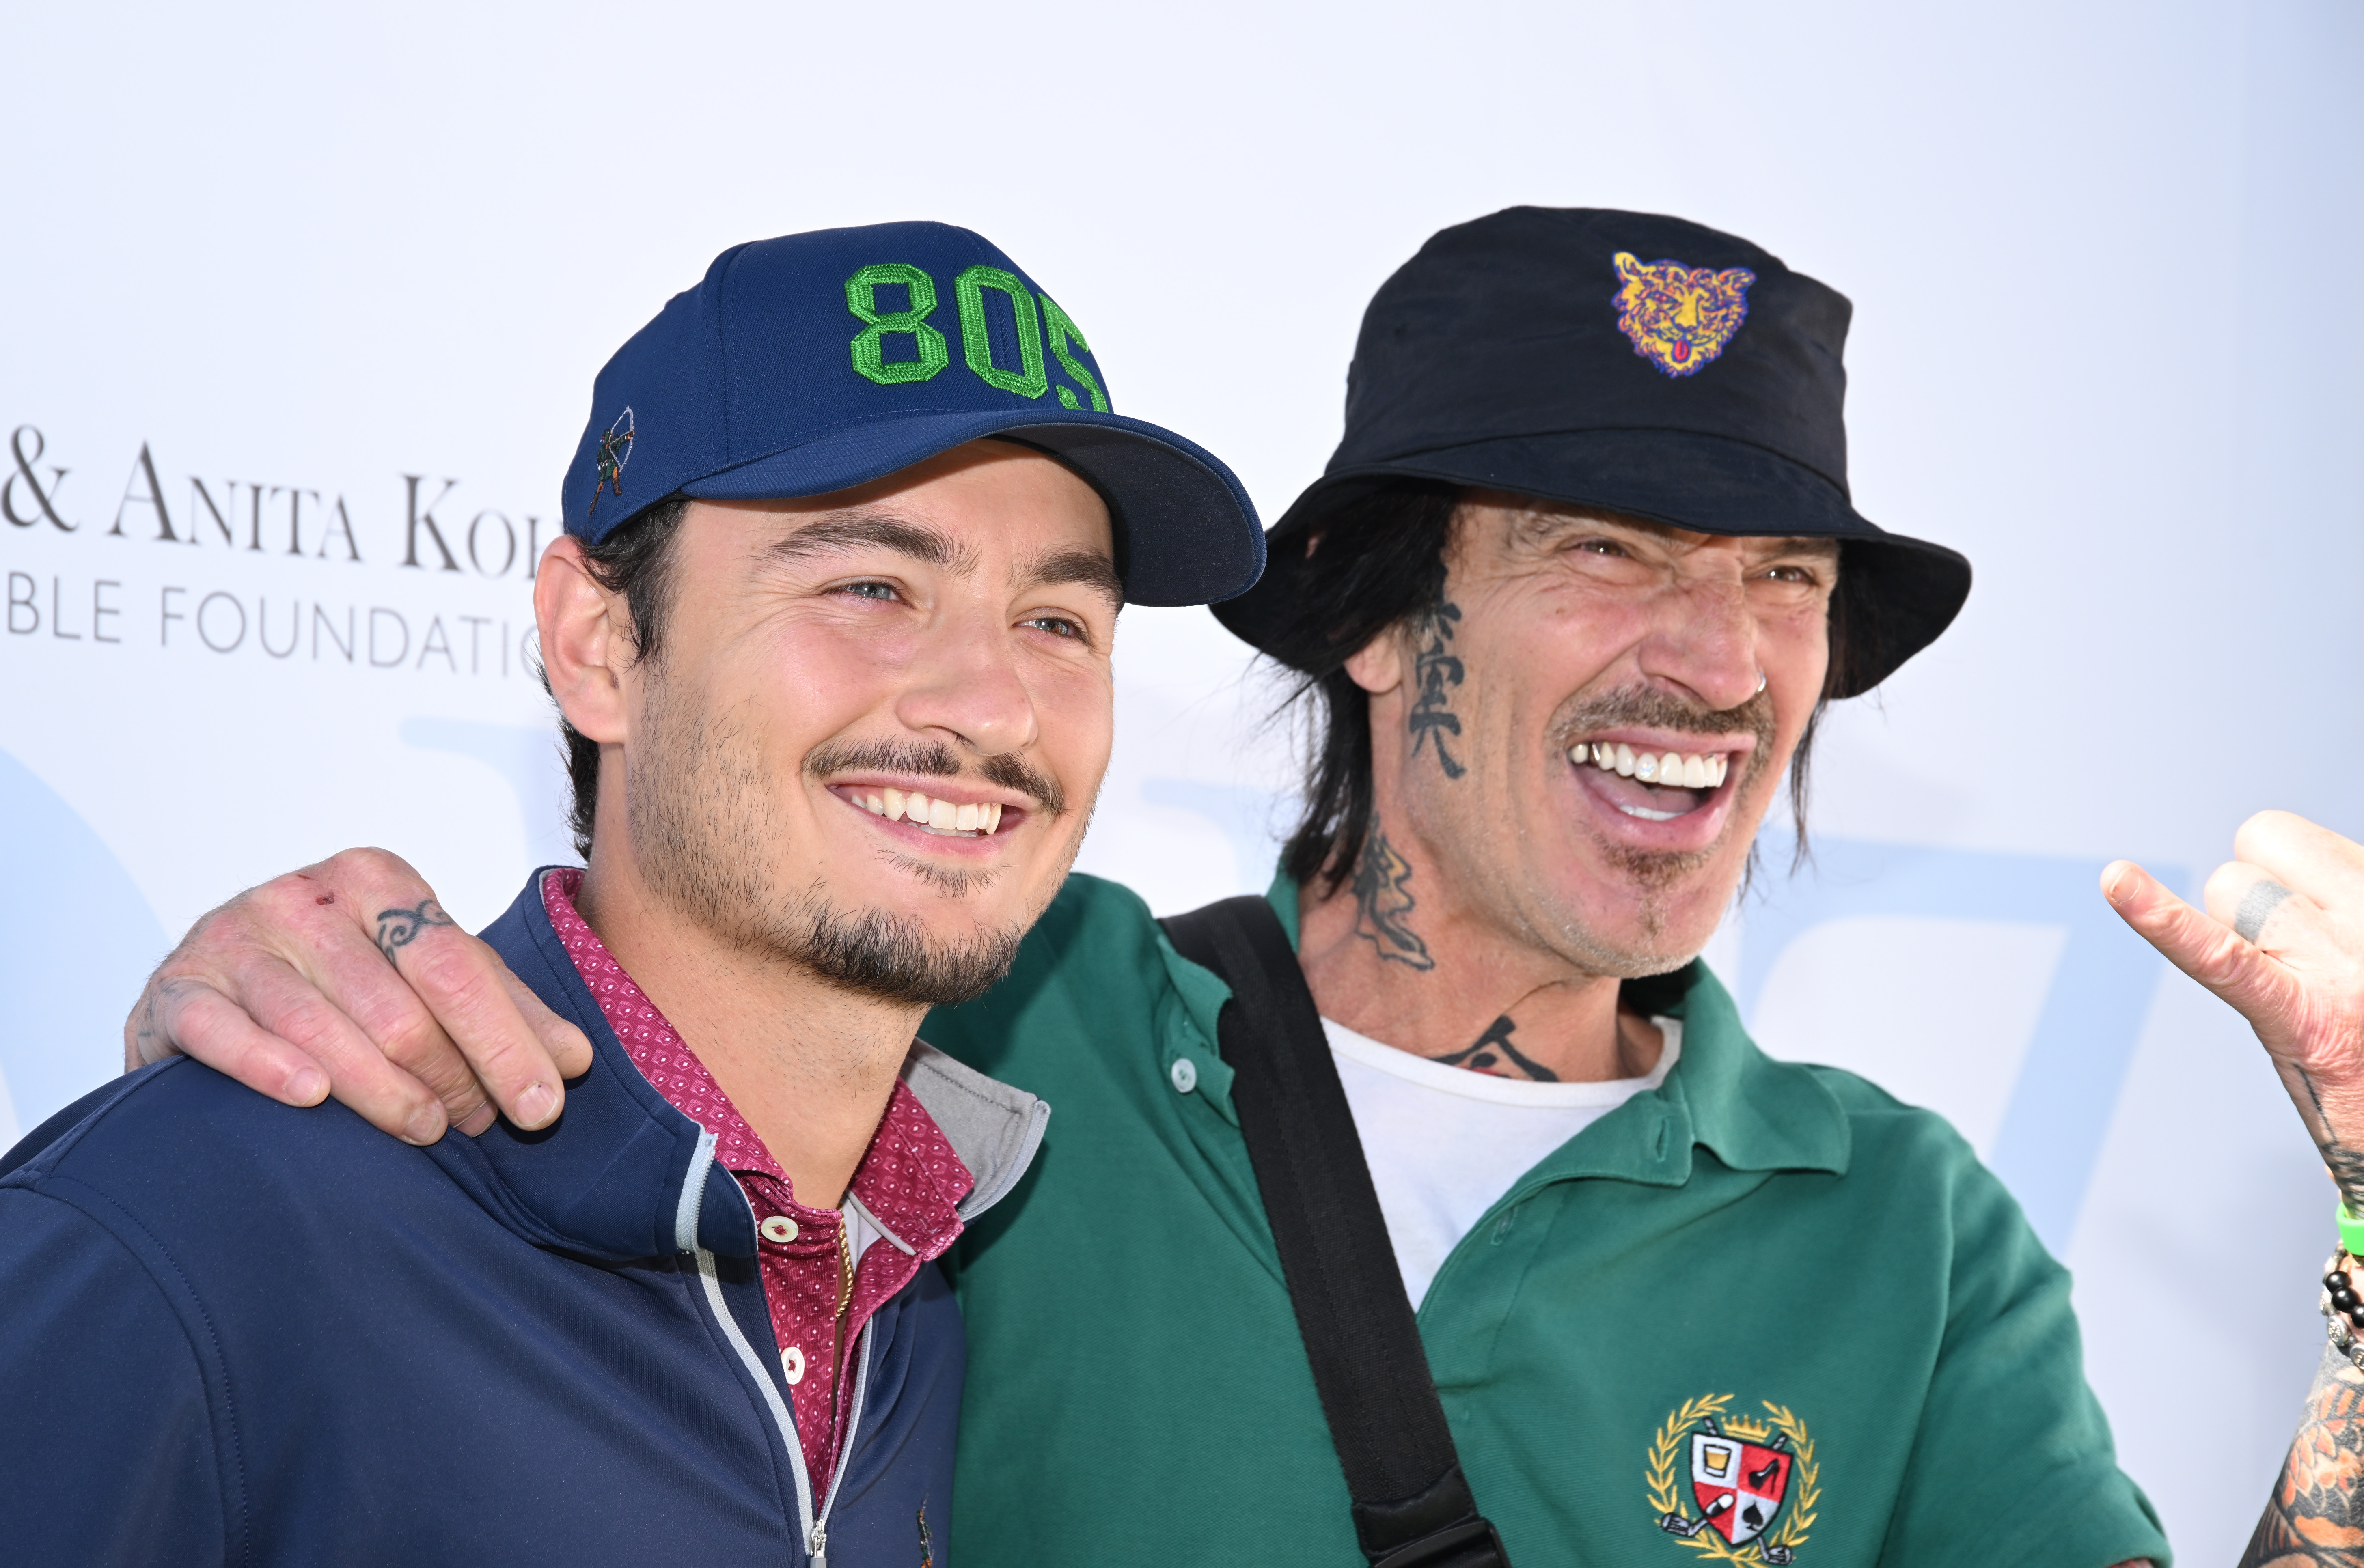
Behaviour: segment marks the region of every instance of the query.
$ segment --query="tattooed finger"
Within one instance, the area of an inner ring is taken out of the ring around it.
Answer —
[[[2292,890],[2269,878],[2252,885],[2243,897],[2236,911],[2233,926],[2236,932],[2247,941],[2255,944],[2265,924],[2280,905],[2292,895]]]
[[[457,925],[434,898],[428,898],[413,908],[398,908],[383,911],[378,917],[377,944],[390,963],[396,962],[396,950],[412,942],[426,929]]]

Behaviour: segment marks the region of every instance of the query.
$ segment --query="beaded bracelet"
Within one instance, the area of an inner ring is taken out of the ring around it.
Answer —
[[[2358,1295],[2348,1269],[2356,1260],[2344,1247],[2330,1259],[2322,1281],[2324,1287],[2319,1299],[2319,1309],[2327,1319],[2328,1337],[2334,1348],[2345,1355],[2360,1372],[2364,1372],[2364,1340],[2359,1340],[2357,1330],[2364,1329],[2364,1297]]]

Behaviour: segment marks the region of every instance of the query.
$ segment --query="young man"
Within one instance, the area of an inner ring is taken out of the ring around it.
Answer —
[[[1339,453],[1272,535],[1270,573],[1219,612],[1229,627],[1306,678],[1319,727],[1304,814],[1270,894],[1320,1011],[1444,1414],[1476,1500],[1516,1562],[2109,1565],[2166,1551],[2083,1381],[2067,1279],[1960,1138],[1847,1073],[1769,1061],[1746,1040],[1727,994],[1695,959],[1736,890],[1784,773],[1798,780],[1821,705],[1869,689],[1945,628],[1968,591],[1968,567],[1952,551],[1881,533],[1848,502],[1841,411],[1846,301],[1745,241],[1677,220],[1616,212],[1517,208],[1439,234],[1378,293],[1363,324]],[[1219,1041],[1225,984],[1180,954],[1125,889],[1073,876],[993,991],[931,1016],[924,1033],[959,1059],[1057,1100],[1062,1118],[1026,1187],[952,1253],[979,1387],[964,1416],[958,1541],[965,1568],[1132,1562],[1185,1551],[1249,1562],[1344,1563],[1372,1557],[1313,1379]],[[465,1127],[554,1087],[554,1069],[527,1022],[490,1007],[497,970],[451,932],[434,975],[404,951],[390,973],[349,918],[318,917],[286,878],[212,916],[161,972],[127,1037],[140,1056],[180,1044],[296,1103],[335,1088],[388,1128],[440,1129],[442,1097]],[[390,856],[356,852],[310,873],[365,911],[427,895]]]
[[[1180,438],[1110,413],[1097,361],[1061,309],[982,238],[936,224],[796,235],[729,250],[608,361],[564,489],[568,532],[541,561],[534,597],[547,680],[565,720],[585,869],[539,872],[485,938],[521,1004],[566,1020],[564,1118],[407,1148],[341,1110],[295,1112],[187,1061],[143,1071],[60,1115],[11,1153],[0,1202],[0,1517],[10,1560],[41,1563],[920,1562],[948,1529],[965,1352],[961,1319],[935,1261],[1020,1178],[1041,1140],[1046,1106],[913,1040],[920,1016],[993,984],[1067,873],[1107,762],[1113,723],[1109,651],[1121,602],[1188,603],[1243,587],[1259,569],[1261,535],[1234,479]],[[388,958],[435,952],[452,922],[428,895],[374,920]],[[940,292],[959,304],[960,353],[926,320]]]

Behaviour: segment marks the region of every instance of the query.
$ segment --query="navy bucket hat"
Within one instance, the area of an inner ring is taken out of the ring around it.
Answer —
[[[1177,434],[1113,412],[1107,378],[1076,323],[1000,250],[970,230],[931,222],[904,222],[792,235],[733,247],[619,350],[597,377],[591,416],[563,487],[566,530],[594,542],[651,506],[676,495],[708,499],[782,499],[820,495],[869,483],[968,441],[993,435],[1049,452],[1093,485],[1110,506],[1128,600],[1147,605],[1208,604],[1243,592],[1263,569],[1264,537],[1245,489],[1221,462]]]
[[[1438,233],[1380,288],[1366,310],[1348,378],[1345,435],[1325,471],[1271,530],[1269,569],[1256,587],[1214,612],[1239,637],[1266,650],[1292,622],[1307,550],[1344,504],[1394,480],[1416,479],[1509,492],[1726,536],[1837,538],[1842,543],[1828,696],[1867,692],[1943,632],[1971,586],[1969,562],[1952,549],[1885,532],[1854,509],[1847,482],[1842,355],[1852,308],[1846,298],[1745,240],[1678,218],[1609,210],[1514,207]]]

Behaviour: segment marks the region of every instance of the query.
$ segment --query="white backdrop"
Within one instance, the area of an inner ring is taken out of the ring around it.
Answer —
[[[1517,202],[1668,210],[1745,234],[1852,296],[1856,494],[1869,517],[1968,551],[1979,583],[1957,628],[1883,690],[1838,714],[1818,763],[1818,872],[1773,883],[1713,950],[1769,1049],[1857,1067],[1957,1119],[2078,1272],[2091,1375],[2187,1562],[2230,1560],[2263,1501],[2319,1342],[2310,1280],[2331,1239],[2322,1174],[2246,1032],[2121,931],[2091,889],[2100,864],[2127,852],[2189,888],[2222,856],[2241,817],[2272,804],[2358,832],[2359,315],[2348,273],[2364,249],[2364,17],[2347,4],[1637,4],[1132,7],[462,6],[13,8],[3,20],[8,219],[0,254],[0,565],[8,596],[0,651],[0,1143],[108,1073],[137,979],[192,917],[240,885],[354,841],[406,851],[472,924],[498,913],[532,862],[561,853],[550,717],[520,662],[530,570],[604,356],[730,242],[811,227],[931,216],[987,231],[1088,324],[1122,410],[1169,423],[1226,455],[1275,517],[1327,457],[1362,303],[1433,228]],[[1254,726],[1271,694],[1203,612],[1131,610],[1120,640],[1120,751],[1083,862],[1173,909],[1263,883],[1286,750]]]

